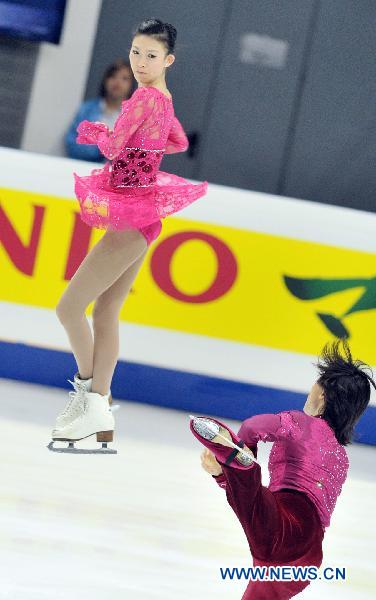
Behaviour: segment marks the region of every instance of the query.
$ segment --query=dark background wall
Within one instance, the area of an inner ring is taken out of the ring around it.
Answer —
[[[20,148],[27,111],[39,48],[39,44],[27,41],[0,36],[0,145],[15,148]]]
[[[232,3],[225,0],[189,0],[189,2],[165,0],[143,0],[142,3],[136,0],[103,0],[102,9],[98,24],[97,36],[93,50],[93,59],[89,75],[86,96],[89,97],[97,93],[98,84],[105,68],[116,57],[121,56],[128,59],[131,42],[131,32],[139,22],[146,18],[155,17],[171,23],[176,27],[178,32],[174,65],[168,70],[167,85],[173,95],[175,112],[187,132],[198,132],[202,140],[207,136],[213,98],[213,85],[215,81],[215,71],[220,63],[221,43],[226,27],[227,16]],[[165,156],[161,168],[169,169],[179,173],[183,176],[195,178],[198,174],[203,158],[198,145],[193,158],[186,153],[174,156]]]
[[[178,172],[184,176],[249,189],[374,211],[376,204],[376,118],[375,114],[376,78],[376,3],[372,0],[228,0],[191,0],[187,2],[143,0],[104,0],[98,28],[86,96],[94,94],[103,69],[116,56],[128,56],[131,30],[140,20],[153,16],[174,24],[179,32],[175,64],[168,73],[167,84],[173,94],[176,113],[189,133],[197,133],[198,143],[190,154],[164,157],[163,168]]]
[[[288,152],[281,193],[314,200],[375,211],[376,207],[376,55],[376,3],[372,0],[320,1],[314,28],[312,44],[302,86],[301,99],[296,108],[295,129]]]
[[[196,137],[187,153],[163,157],[162,168],[190,178],[275,194],[374,211],[376,206],[376,115],[374,99],[376,95],[376,2],[372,0],[194,0],[187,2],[165,0],[103,0],[87,83],[85,98],[97,95],[98,84],[107,65],[120,55],[128,59],[132,29],[142,20],[153,16],[174,24],[178,31],[175,63],[168,72],[167,84],[173,94],[175,111],[188,133]],[[0,144],[19,148],[38,52],[38,44],[4,39],[0,43]]]

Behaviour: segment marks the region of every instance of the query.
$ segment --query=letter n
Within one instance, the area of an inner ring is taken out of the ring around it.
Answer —
[[[34,270],[39,242],[45,207],[41,206],[33,205],[34,215],[31,231],[28,243],[24,244],[18,235],[10,221],[0,205],[0,241],[12,262],[20,271],[26,275],[32,276]]]

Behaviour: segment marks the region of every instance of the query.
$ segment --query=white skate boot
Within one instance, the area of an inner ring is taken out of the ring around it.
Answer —
[[[81,393],[83,404],[83,410],[81,414],[61,428],[52,430],[52,440],[48,446],[50,450],[58,452],[91,453],[106,453],[117,454],[116,450],[107,449],[107,443],[113,441],[113,435],[115,423],[111,408],[109,404],[110,394],[102,395],[98,393],[84,391]],[[95,434],[98,442],[102,442],[102,448],[93,450],[87,449],[75,448],[74,442],[88,437]],[[65,441],[69,443],[68,447],[62,448],[57,448],[53,445],[55,441]]]
[[[75,391],[69,391],[69,400],[62,412],[57,417],[55,425],[55,430],[64,428],[69,423],[76,419],[79,416],[83,414],[84,408],[84,392],[91,392],[92,378],[86,379],[81,379],[79,376],[79,371],[74,376],[74,381],[68,380],[73,386]],[[111,407],[111,410],[116,410],[120,407],[118,405],[112,406],[112,396],[110,390],[109,395],[109,403]]]
[[[75,391],[69,391],[69,400],[62,412],[58,416],[56,420],[55,429],[61,429],[78,417],[79,415],[83,413],[84,407],[84,393],[87,391],[91,391],[92,378],[86,379],[81,379],[79,376],[79,371],[74,376],[74,381],[67,380],[73,385]]]

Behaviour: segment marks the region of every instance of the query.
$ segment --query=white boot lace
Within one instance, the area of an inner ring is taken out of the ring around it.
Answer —
[[[84,383],[68,380],[73,386],[75,391],[69,391],[69,400],[66,406],[58,417],[63,417],[68,416],[68,414],[73,416],[82,412],[85,407],[85,395],[86,387]]]

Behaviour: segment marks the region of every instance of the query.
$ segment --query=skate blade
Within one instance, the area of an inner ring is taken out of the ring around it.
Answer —
[[[206,425],[208,426],[208,428],[219,437],[223,439],[230,444],[231,447],[238,450],[241,454],[246,456],[252,458],[253,462],[259,462],[254,458],[253,453],[251,455],[245,450],[236,444],[231,440],[229,440],[224,436],[220,433],[218,433],[212,428],[210,423]],[[190,420],[191,419],[196,419],[198,418],[192,415],[189,415]]]
[[[112,449],[107,447],[106,443],[102,443],[102,447],[98,448],[90,449],[78,448],[74,446],[74,443],[70,442],[67,447],[54,447],[54,441],[51,441],[47,447],[50,451],[55,452],[61,453],[84,454],[117,454],[117,450]]]

